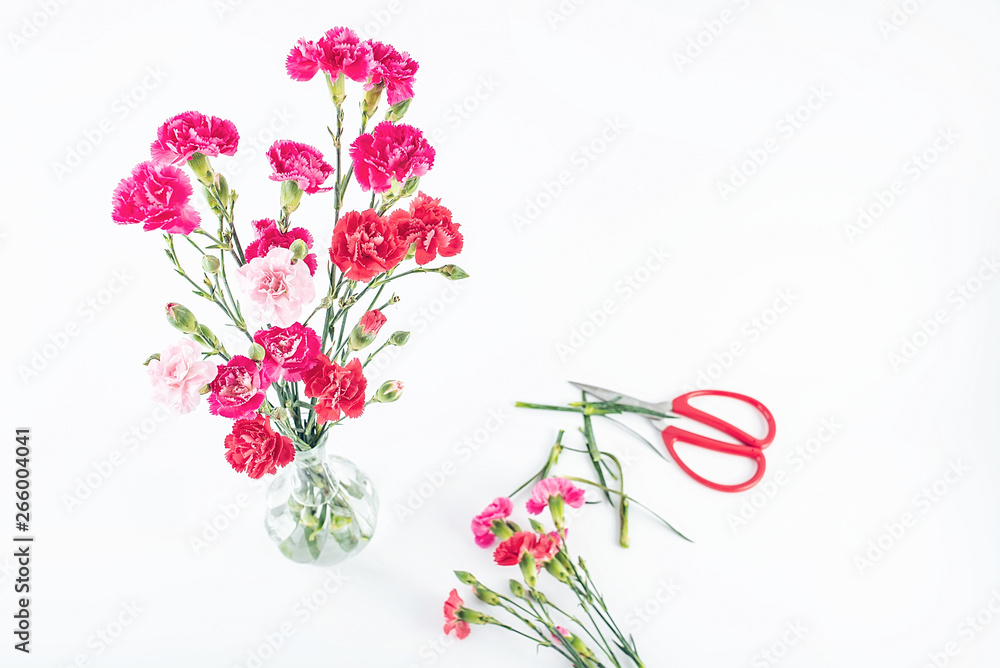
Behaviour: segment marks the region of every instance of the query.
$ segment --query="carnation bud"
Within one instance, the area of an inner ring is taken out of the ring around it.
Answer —
[[[397,122],[403,118],[409,108],[412,98],[408,98],[390,107],[386,115],[386,120],[393,122]]]
[[[258,362],[263,360],[265,356],[265,349],[259,344],[255,342],[250,347],[248,353],[248,357],[253,360]]]
[[[224,212],[221,204],[214,192],[208,185],[202,188],[204,196],[209,205],[210,209],[218,216],[222,216]]]
[[[206,395],[210,393],[211,391],[211,385],[207,384],[205,385],[199,389],[199,394],[202,395]]]
[[[493,606],[499,605],[500,600],[497,593],[478,583],[473,586],[475,595],[482,601],[487,604]]]
[[[570,579],[570,575],[562,563],[556,559],[552,559],[545,564],[545,569],[554,577],[561,582],[568,583]]]
[[[512,579],[509,582],[510,589],[513,594],[518,598],[525,599],[525,591],[521,583],[516,580]]]
[[[290,214],[297,209],[302,198],[303,192],[296,181],[292,180],[282,181],[280,199],[281,208],[286,214]]]
[[[544,534],[546,531],[545,527],[541,523],[534,519],[530,517],[529,521],[532,528],[535,532]]]
[[[205,255],[202,259],[202,267],[205,272],[209,274],[214,274],[218,272],[221,266],[221,263],[219,259],[213,255]]]
[[[350,335],[348,345],[349,349],[353,351],[357,351],[366,347],[372,343],[376,337],[376,333],[368,332],[367,334],[361,324],[355,326]]]
[[[475,585],[479,584],[477,579],[471,574],[467,572],[463,571],[454,571],[454,573],[460,582],[469,585]]]
[[[209,345],[215,350],[221,350],[221,343],[218,338],[211,329],[205,325],[201,324],[198,327],[198,335]]]
[[[442,274],[450,280],[459,280],[467,278],[469,275],[462,269],[456,265],[452,264],[448,264],[434,270],[438,273]]]
[[[396,331],[390,336],[389,341],[390,345],[397,346],[401,346],[405,345],[408,341],[410,337],[410,332],[406,331]]]
[[[407,197],[413,195],[417,190],[419,185],[420,177],[410,177],[405,183],[402,188],[401,195],[403,197]]]
[[[492,623],[496,621],[491,617],[481,612],[467,608],[460,608],[456,613],[456,618],[471,624],[478,625],[484,625]]]
[[[222,208],[228,210],[230,203],[230,191],[227,180],[225,178],[222,174],[216,174],[214,178],[214,182],[218,199]]]
[[[148,366],[149,363],[153,360],[159,360],[160,358],[160,353],[156,353],[151,355],[143,362],[143,366]]]
[[[171,325],[183,333],[191,334],[197,331],[198,327],[198,323],[196,318],[192,312],[181,304],[173,303],[168,303],[165,308],[167,318]]]
[[[392,380],[382,384],[376,392],[374,400],[380,403],[390,403],[399,399],[403,389],[402,381]]]
[[[414,258],[416,253],[416,242],[411,243],[404,257],[404,261],[409,260]]]
[[[196,151],[188,160],[187,163],[200,183],[205,186],[211,186],[214,182],[214,173],[206,155]]]
[[[289,248],[292,252],[294,260],[301,260],[307,256],[309,250],[307,245],[302,239],[297,239],[291,243]]]
[[[521,558],[519,565],[525,582],[529,587],[534,588],[537,582],[537,574],[536,562],[533,555],[529,552],[526,552]]]

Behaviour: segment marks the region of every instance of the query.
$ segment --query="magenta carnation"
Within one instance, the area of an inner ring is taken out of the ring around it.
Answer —
[[[371,47],[366,43],[361,42],[358,36],[354,31],[344,27],[338,27],[328,30],[316,44],[316,57],[319,68],[329,75],[332,80],[336,80],[342,72],[346,77],[358,82],[364,82],[368,77],[373,62]]]
[[[217,377],[210,383],[211,393],[208,400],[211,414],[237,419],[251,416],[263,403],[266,387],[262,387],[262,378],[256,362],[244,356],[234,356],[224,365],[219,365]]]
[[[180,164],[189,159],[196,152],[212,157],[221,155],[233,156],[237,150],[239,135],[234,124],[230,121],[188,110],[167,120],[157,131],[157,140],[151,144],[151,154],[154,161],[176,164]]]
[[[301,191],[310,194],[332,190],[330,187],[322,188],[321,186],[334,171],[333,167],[325,161],[322,155],[317,149],[305,144],[289,140],[276,140],[267,151],[267,156],[273,171],[269,178],[274,181],[296,181]]]
[[[247,261],[260,257],[264,257],[274,247],[289,248],[295,240],[302,240],[310,250],[314,242],[311,233],[304,228],[298,227],[291,228],[286,232],[282,233],[273,219],[262,219],[251,222],[258,237],[245,249],[245,257]],[[317,259],[315,253],[309,253],[302,259],[309,268],[310,274],[314,275],[317,269]]]
[[[435,151],[426,140],[420,130],[412,126],[385,121],[378,124],[370,134],[362,134],[351,145],[350,154],[355,166],[355,174],[359,183],[364,191],[373,190],[380,193],[390,189],[394,178],[398,183],[404,183],[409,178],[423,176],[433,166]]]
[[[372,50],[373,60],[369,81],[364,88],[370,90],[378,86],[384,87],[387,93],[388,104],[393,105],[413,97],[413,85],[419,64],[405,52],[400,53],[392,46],[368,39],[367,43]]]
[[[526,507],[529,513],[535,515],[539,514],[548,506],[550,497],[561,496],[566,504],[574,508],[579,508],[583,505],[585,498],[585,493],[583,489],[576,486],[566,478],[552,477],[539,481],[533,488],[531,498],[526,502]]]
[[[319,337],[315,331],[296,322],[286,328],[274,327],[256,332],[253,340],[264,348],[265,354],[262,364],[264,375],[270,382],[279,378],[293,383],[302,380],[304,373],[316,365],[321,344]]]
[[[318,58],[319,52],[315,43],[301,38],[294,45],[286,59],[286,70],[292,79],[298,81],[307,81],[313,79],[319,68]]]
[[[472,519],[471,528],[474,535],[476,544],[484,548],[491,547],[495,541],[495,536],[492,531],[493,520],[503,520],[510,516],[512,511],[512,503],[510,499],[505,497],[498,497],[479,514]]]
[[[112,218],[116,223],[123,224],[143,223],[144,230],[159,230],[169,233],[189,234],[200,225],[200,215],[190,204],[189,200],[193,192],[192,184],[186,174],[176,166],[146,161],[135,165],[130,176],[120,181],[114,192]]]

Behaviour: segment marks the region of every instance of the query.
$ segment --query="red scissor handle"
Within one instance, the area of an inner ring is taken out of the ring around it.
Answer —
[[[747,445],[759,448],[766,448],[774,439],[776,432],[776,426],[773,416],[767,407],[752,397],[736,393],[718,390],[697,390],[681,395],[672,401],[672,412],[691,419],[720,431]],[[757,438],[743,431],[731,424],[723,420],[691,406],[688,400],[699,396],[717,396],[735,399],[751,405],[761,414],[767,424],[768,430],[764,437]]]
[[[703,485],[715,490],[725,492],[739,492],[747,490],[757,484],[764,475],[766,464],[761,448],[749,445],[729,443],[684,430],[674,426],[669,426],[662,433],[663,440],[672,457],[682,469],[691,477]],[[742,483],[731,485],[723,485],[706,479],[695,472],[680,458],[675,449],[675,442],[682,442],[713,450],[750,458],[755,460],[757,464],[757,470],[751,478]]]

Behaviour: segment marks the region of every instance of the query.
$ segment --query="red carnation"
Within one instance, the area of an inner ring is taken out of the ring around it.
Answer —
[[[440,205],[440,198],[432,198],[420,192],[410,205],[409,211],[397,210],[389,218],[396,230],[397,236],[408,246],[415,243],[415,259],[418,265],[424,265],[434,260],[437,256],[450,257],[458,254],[463,249],[463,236],[458,230],[460,225],[452,222],[452,212],[447,208]]]
[[[295,455],[295,450],[290,438],[277,433],[272,429],[269,417],[259,414],[249,419],[239,420],[234,423],[232,433],[226,437],[225,442],[227,460],[237,472],[246,472],[250,478],[259,479],[265,474],[272,474],[292,461]]]
[[[394,226],[388,220],[377,215],[373,208],[360,213],[352,211],[342,215],[334,230],[330,252],[331,259],[340,270],[345,272],[348,279],[365,282],[369,281],[375,276],[395,267],[405,256],[408,246],[397,237]]]
[[[367,382],[363,374],[360,360],[356,358],[343,367],[332,361],[326,355],[318,354],[317,364],[303,375],[305,396],[320,399],[314,408],[320,425],[330,421],[340,420],[342,413],[351,418],[359,417],[363,413],[365,405],[365,394]]]

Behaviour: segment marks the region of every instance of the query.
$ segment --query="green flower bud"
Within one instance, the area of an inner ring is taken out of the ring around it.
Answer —
[[[221,266],[219,258],[213,255],[206,255],[202,257],[202,267],[205,272],[209,274],[214,274],[218,272]]]
[[[207,157],[200,152],[196,152],[188,159],[187,163],[200,183],[205,186],[211,186],[214,182],[214,172]]]
[[[525,582],[530,588],[534,588],[537,583],[537,572],[536,563],[533,555],[529,551],[521,557],[519,564]]]
[[[217,216],[223,216],[223,208],[216,196],[214,192],[208,185],[203,188],[203,194],[213,213]]]
[[[400,398],[403,389],[403,385],[401,381],[392,380],[384,382],[375,393],[374,400],[380,403],[390,403],[394,402]]]
[[[469,275],[457,265],[449,264],[433,270],[445,276],[450,280],[460,280],[468,277]]]
[[[348,346],[351,351],[357,351],[365,348],[371,344],[375,339],[377,335],[377,331],[372,331],[366,332],[363,326],[360,323],[353,328],[349,338]]]
[[[216,174],[214,177],[214,182],[219,203],[223,209],[228,210],[231,202],[230,197],[230,189],[227,181],[224,176],[220,174]]]
[[[495,622],[493,618],[481,612],[467,608],[460,608],[456,613],[456,618],[471,624],[479,625],[483,625]]]
[[[477,585],[478,581],[473,575],[467,572],[463,571],[454,571],[454,573],[460,582],[469,585]]]
[[[202,395],[206,395],[210,393],[211,391],[211,386],[209,385],[205,385],[199,389],[199,394]]]
[[[530,524],[533,530],[538,533],[547,533],[546,528],[541,523],[534,519],[530,517]]]
[[[389,341],[390,345],[397,346],[401,346],[405,345],[408,341],[410,337],[410,332],[406,331],[396,331],[389,337]]]
[[[521,583],[516,580],[512,579],[509,582],[510,589],[516,598],[525,599],[525,591]]]
[[[299,238],[292,242],[289,248],[292,252],[294,260],[301,260],[307,256],[309,250],[308,247],[304,241]]]
[[[258,362],[263,360],[265,356],[265,349],[259,344],[255,342],[250,347],[248,353],[248,357],[253,360]]]
[[[390,107],[386,115],[386,120],[397,122],[403,118],[409,108],[412,98],[408,98]]]
[[[286,214],[290,214],[297,209],[302,198],[303,192],[296,181],[292,180],[282,181],[280,199],[281,208]]]
[[[554,577],[561,582],[565,583],[569,583],[570,579],[570,575],[562,563],[557,559],[552,559],[545,564],[545,569]]]
[[[407,197],[413,195],[417,190],[419,185],[420,177],[410,177],[404,184],[401,191],[401,197]]]
[[[477,597],[486,604],[493,606],[499,605],[500,601],[498,594],[491,590],[480,584],[476,584],[474,587],[474,592]]]
[[[165,308],[167,318],[169,323],[181,332],[189,334],[196,332],[198,328],[198,324],[197,320],[192,312],[181,304],[173,303],[168,303]]]
[[[221,343],[212,330],[205,325],[198,325],[198,335],[215,350],[221,350]]]

